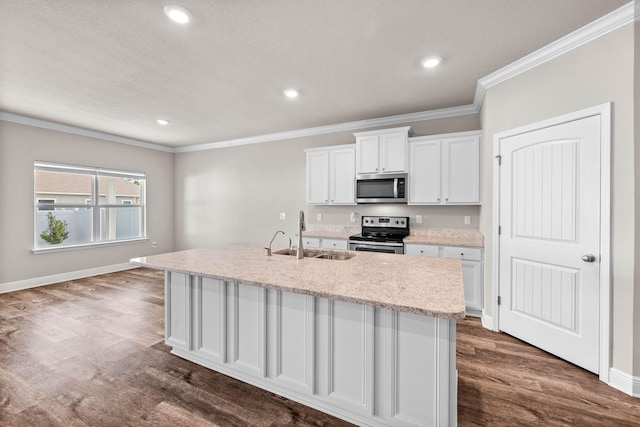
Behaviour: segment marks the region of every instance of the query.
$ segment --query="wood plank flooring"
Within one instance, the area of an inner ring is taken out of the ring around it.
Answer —
[[[172,355],[163,343],[163,273],[151,270],[137,269],[0,295],[0,426],[350,426],[346,422],[199,366]],[[458,324],[459,426],[569,425],[590,426],[640,426],[640,402],[599,382],[596,376],[508,336],[483,329],[477,319],[468,319]]]

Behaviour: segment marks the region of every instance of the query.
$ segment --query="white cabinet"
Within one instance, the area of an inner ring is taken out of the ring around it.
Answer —
[[[483,305],[483,290],[482,261],[483,250],[478,248],[431,245],[415,244],[405,244],[405,254],[410,255],[428,256],[450,258],[456,258],[462,260],[462,268],[465,300],[465,304],[468,315],[480,316]]]
[[[303,248],[320,248],[321,240],[320,238],[314,237],[304,237],[303,235]]]
[[[411,138],[409,144],[409,204],[480,204],[480,131],[453,134]]]
[[[334,249],[347,250],[348,248],[348,241],[344,239],[336,239],[322,238],[321,241],[321,248],[330,249]]]
[[[392,173],[406,172],[407,164],[407,146],[408,138],[411,133],[410,127],[397,128],[355,133],[356,141],[356,174]]]
[[[306,167],[307,203],[324,205],[331,204],[355,204],[355,145],[348,145],[306,150]]]
[[[303,248],[316,248],[331,249],[348,250],[348,241],[345,239],[319,238],[319,237],[303,237]]]

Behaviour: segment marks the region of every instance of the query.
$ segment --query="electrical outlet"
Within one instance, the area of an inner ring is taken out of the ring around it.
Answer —
[[[471,216],[465,216],[464,219],[464,224],[468,225],[471,224]]]
[[[422,215],[417,215],[416,214],[415,219],[416,224],[422,224],[423,220],[423,219]]]
[[[157,248],[158,245],[156,241],[153,241],[152,243],[152,247],[155,248]]]
[[[319,212],[316,216],[317,221],[320,222],[322,221],[322,214],[320,213]]]
[[[281,212],[279,216],[281,220],[286,220],[286,214],[285,212]]]
[[[355,212],[351,212],[350,217],[350,221],[352,222],[356,222],[356,218],[357,214]]]

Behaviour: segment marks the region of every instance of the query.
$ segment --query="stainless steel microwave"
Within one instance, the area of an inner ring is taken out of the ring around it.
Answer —
[[[361,174],[356,176],[356,203],[407,203],[407,173],[400,174]]]

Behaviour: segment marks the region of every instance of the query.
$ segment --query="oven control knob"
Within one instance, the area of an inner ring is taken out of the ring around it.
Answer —
[[[399,224],[399,221],[397,220],[396,219],[395,224]]]
[[[406,223],[403,221],[401,221],[401,224],[403,225]]]

